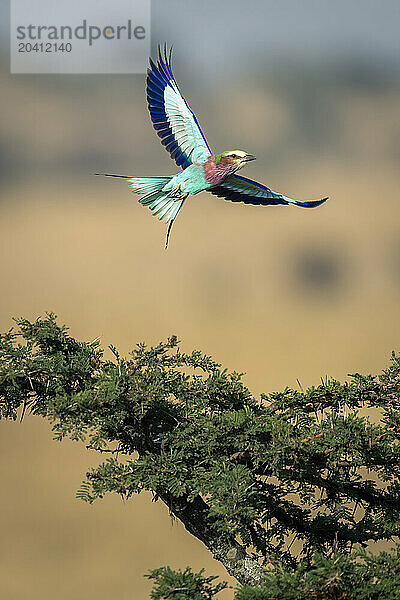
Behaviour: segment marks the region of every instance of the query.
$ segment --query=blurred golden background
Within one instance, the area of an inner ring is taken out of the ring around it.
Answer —
[[[255,394],[290,386],[318,384],[322,375],[344,379],[349,372],[378,372],[387,364],[391,350],[399,348],[400,252],[400,124],[400,73],[393,34],[399,11],[397,2],[282,2],[207,2],[158,1],[153,3],[152,42],[174,41],[174,71],[214,150],[241,148],[256,154],[259,159],[242,173],[299,200],[330,196],[329,202],[312,211],[289,207],[256,207],[233,204],[203,193],[187,202],[174,227],[169,250],[164,252],[165,227],[140,206],[123,182],[93,177],[92,172],[103,171],[142,175],[172,174],[175,168],[152,129],[145,104],[144,76],[9,75],[6,49],[1,55],[0,203],[0,326],[2,332],[12,326],[12,316],[34,317],[53,310],[79,339],[90,340],[100,336],[104,347],[113,343],[125,354],[140,340],[153,344],[175,332],[186,350],[201,348],[230,369],[246,372],[245,382]],[[70,598],[135,600],[148,597],[150,586],[142,575],[151,568],[168,564],[175,568],[191,567],[226,576],[222,567],[177,523],[172,523],[165,508],[144,494],[126,503],[110,496],[90,507],[74,497],[88,467],[99,459],[74,442],[54,443],[48,423],[29,416],[21,423],[0,423],[0,599],[5,600],[66,600]]]

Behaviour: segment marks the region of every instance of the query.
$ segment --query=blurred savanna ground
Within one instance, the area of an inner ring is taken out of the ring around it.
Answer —
[[[13,315],[31,318],[53,310],[77,338],[89,340],[101,336],[102,345],[115,344],[125,354],[139,341],[154,343],[176,332],[186,351],[195,347],[210,353],[227,368],[245,372],[245,382],[256,394],[290,386],[318,384],[322,375],[344,379],[349,372],[379,372],[400,342],[400,172],[400,79],[395,46],[387,41],[399,12],[396,3],[360,2],[332,4],[305,2],[285,13],[273,3],[250,2],[252,11],[233,1],[234,12],[206,31],[207,13],[212,4],[174,1],[153,3],[153,48],[157,41],[174,41],[175,74],[215,151],[242,147],[259,158],[242,173],[297,199],[309,199],[329,195],[329,201],[315,211],[290,207],[256,207],[233,204],[203,193],[187,202],[174,227],[169,250],[164,252],[165,227],[142,208],[122,181],[93,177],[95,171],[150,175],[174,173],[174,166],[153,132],[146,108],[143,76],[14,76],[10,76],[5,52],[0,77],[2,116],[0,127],[0,245],[0,324],[2,332],[11,326]],[[147,597],[149,586],[142,573],[161,565],[204,567],[211,573],[225,574],[200,544],[169,518],[167,511],[144,495],[125,504],[112,496],[90,507],[73,497],[89,465],[96,461],[81,444],[54,444],[48,424],[28,416],[22,424],[1,423],[0,598],[6,600],[118,597],[123,600]],[[241,15],[244,39],[229,35],[229,26]],[[291,47],[275,33],[284,24],[295,36]],[[264,23],[265,40],[250,36],[251,26],[259,27]],[[326,47],[315,31],[328,31]],[[340,51],[334,52],[335,30]],[[179,13],[179,32],[174,28]]]

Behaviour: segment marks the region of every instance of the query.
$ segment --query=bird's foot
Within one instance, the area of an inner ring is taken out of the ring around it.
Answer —
[[[181,200],[184,196],[188,195],[184,193],[181,188],[181,184],[179,183],[169,192],[168,196],[173,198],[176,200]]]

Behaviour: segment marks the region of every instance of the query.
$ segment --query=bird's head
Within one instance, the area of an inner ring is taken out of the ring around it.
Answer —
[[[231,151],[227,151],[215,156],[216,163],[220,164],[228,168],[233,171],[236,171],[240,169],[248,162],[257,159],[254,155],[241,150],[233,150]]]

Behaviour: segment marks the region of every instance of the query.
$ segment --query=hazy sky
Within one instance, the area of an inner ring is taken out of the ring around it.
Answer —
[[[233,68],[236,60],[253,58],[266,63],[281,60],[316,62],[323,60],[348,59],[371,61],[378,66],[383,65],[399,68],[400,62],[400,0],[308,0],[248,0],[244,1],[224,0],[154,0],[152,25],[153,41],[165,39],[173,40],[180,52],[187,45],[193,58],[197,58],[212,72],[212,64],[221,55],[226,63],[226,55],[231,54]]]

